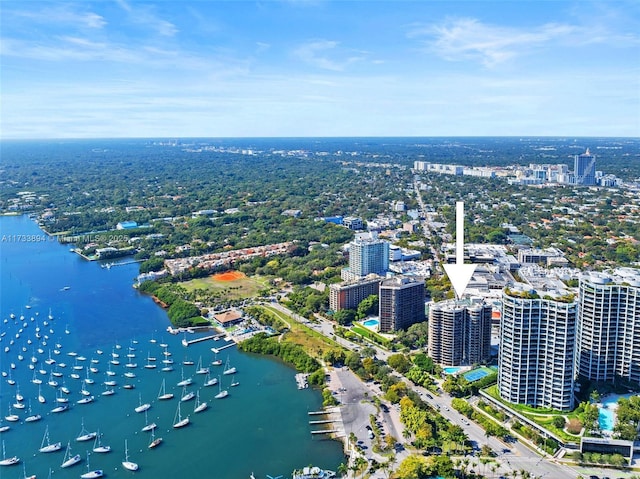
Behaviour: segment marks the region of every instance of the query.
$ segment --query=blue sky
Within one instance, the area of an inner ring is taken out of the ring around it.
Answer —
[[[0,4],[0,136],[4,138],[178,137],[332,136],[640,136],[640,3],[636,1],[372,1],[273,0],[252,1],[171,1],[145,2],[129,0],[85,2],[3,0]]]

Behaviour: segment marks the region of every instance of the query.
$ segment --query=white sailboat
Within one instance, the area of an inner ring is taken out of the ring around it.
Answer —
[[[145,426],[141,429],[143,433],[144,432],[151,431],[157,427],[156,423],[153,422],[151,423],[148,422],[148,418],[147,411],[145,411]]]
[[[34,414],[32,413],[31,404],[31,400],[29,400],[29,409],[28,407],[29,416],[26,417],[24,421],[27,422],[34,422],[38,421],[42,419],[42,416],[39,414]]]
[[[81,475],[81,479],[93,479],[101,477],[105,476],[103,471],[98,469],[94,470],[90,470],[89,453],[87,450],[87,472]]]
[[[218,382],[219,388],[219,393],[214,396],[215,399],[221,399],[227,397],[229,393],[228,392],[227,390],[223,390],[221,389],[221,385],[220,378]]]
[[[208,408],[208,404],[205,400],[205,402],[200,402],[199,395],[199,390],[196,394],[196,402],[194,408],[194,413],[198,413],[203,411],[207,409]]]
[[[209,372],[209,368],[207,367],[203,367],[202,364],[202,358],[200,355],[198,362],[198,364],[196,370],[196,374],[208,374]]]
[[[98,453],[107,453],[111,451],[111,447],[107,445],[102,445],[101,440],[102,435],[98,430],[98,432],[94,441],[93,452]]]
[[[195,394],[193,391],[187,392],[186,386],[183,386],[183,392],[180,400],[182,401],[180,402],[185,402],[193,399],[194,397],[195,399]]]
[[[215,355],[214,359],[211,364],[215,366],[219,366],[222,365],[222,360],[217,358],[217,350],[214,351],[215,348],[211,348]]]
[[[223,372],[223,375],[229,375],[234,374],[237,372],[236,367],[234,367],[230,366],[230,359],[228,355]]]
[[[57,451],[61,449],[61,442],[54,443],[50,443],[49,438],[49,430],[47,424],[45,431],[41,444],[39,451],[43,453],[49,453]]]
[[[143,405],[141,398],[141,393],[139,396],[139,406],[135,407],[135,409],[134,409],[136,413],[139,413],[147,411],[151,406],[151,404],[149,403],[144,403]]]
[[[174,418],[173,428],[180,428],[185,426],[189,424],[190,420],[188,416],[182,419],[180,407],[180,402],[178,402],[178,405],[175,417]]]
[[[80,455],[78,454],[71,456],[71,452],[70,443],[69,441],[68,443],[63,461],[61,465],[61,468],[66,468],[74,465],[78,463],[82,460]]]
[[[209,373],[208,371],[206,377],[205,375],[204,387],[207,387],[216,385],[218,382],[218,378],[211,378]]]
[[[77,437],[76,436],[76,441],[80,442],[92,440],[96,438],[97,434],[97,432],[89,432],[85,429],[83,419],[82,420],[81,431]]]
[[[152,430],[151,433],[151,439],[149,444],[148,447],[150,449],[157,447],[163,441],[162,437],[156,438],[155,437],[154,430]]]
[[[165,379],[163,379],[162,382],[158,397],[159,400],[166,400],[171,399],[175,396],[174,395],[173,393],[167,393],[166,390],[165,383]]]
[[[186,386],[191,384],[192,382],[192,378],[190,377],[186,379],[184,377],[184,370],[182,370],[181,377],[182,378],[180,382],[177,383],[177,386],[180,387]]]
[[[237,386],[241,383],[235,379],[235,374],[234,374],[231,381],[230,386],[233,387]]]
[[[42,395],[41,390],[41,386],[42,385],[38,384],[38,401],[41,403],[45,403],[46,401],[45,397]]]
[[[128,470],[132,471],[136,471],[139,469],[139,465],[135,462],[129,461],[127,440],[125,438],[125,459],[122,463],[123,467]]]
[[[17,456],[15,456],[8,458],[6,457],[5,448],[5,444],[3,440],[2,445],[2,460],[0,460],[0,466],[9,466],[17,464],[21,461],[20,460]]]

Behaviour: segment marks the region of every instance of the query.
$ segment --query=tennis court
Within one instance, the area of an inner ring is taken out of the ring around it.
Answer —
[[[489,368],[485,367],[481,367],[468,372],[463,375],[467,381],[472,382],[479,380],[490,374],[495,372]]]

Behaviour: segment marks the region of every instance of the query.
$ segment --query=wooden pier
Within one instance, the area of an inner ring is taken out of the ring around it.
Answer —
[[[225,349],[232,347],[236,345],[236,343],[232,341],[230,343],[218,348],[211,348],[211,351],[217,354],[219,352]]]
[[[336,433],[341,432],[337,429],[329,429],[327,430],[321,430],[311,431],[311,435],[328,434]]]
[[[226,335],[226,333],[217,333],[219,334],[209,335],[211,336],[202,337],[191,340],[186,340],[186,338],[182,339],[182,344],[184,347],[188,347],[189,345],[209,340],[215,340]]]
[[[309,421],[309,423],[310,425],[325,424],[337,422],[339,422],[339,420],[337,419],[331,419],[327,420],[319,420]]]

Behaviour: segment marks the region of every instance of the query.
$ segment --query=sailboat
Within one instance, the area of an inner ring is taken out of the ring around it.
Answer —
[[[222,360],[217,358],[217,349],[213,348],[210,349],[215,353],[215,355],[214,359],[211,364],[215,366],[219,366],[222,365]]]
[[[189,424],[190,421],[188,416],[183,419],[181,415],[180,404],[178,401],[178,405],[175,417],[174,418],[173,428],[180,428],[185,426]]]
[[[227,358],[223,372],[223,375],[229,375],[234,374],[237,372],[236,367],[231,367],[230,364],[229,355]]]
[[[183,393],[181,399],[182,402],[185,402],[190,400],[194,398],[195,397],[195,393],[193,391],[187,392],[186,386],[183,386]]]
[[[39,420],[43,417],[39,414],[32,414],[31,405],[31,400],[29,400],[29,406],[28,410],[30,415],[26,417],[24,421],[27,422],[34,422]]]
[[[134,409],[136,413],[139,413],[147,411],[151,406],[151,404],[149,403],[144,403],[143,405],[141,398],[141,393],[139,396],[139,406],[135,407],[135,409]]]
[[[141,429],[143,433],[151,430],[151,431],[157,427],[156,423],[153,422],[151,423],[148,422],[148,418],[147,411],[145,411],[145,426]]]
[[[205,377],[205,380],[203,385],[206,387],[213,386],[217,384],[218,382],[218,378],[211,378],[209,373],[208,371]]]
[[[155,358],[151,358],[149,353],[148,352],[147,363],[144,367],[147,369],[154,369],[157,367],[155,363],[151,361],[155,361]]]
[[[8,466],[18,464],[20,460],[17,456],[9,457],[11,458],[6,458],[5,448],[5,444],[3,440],[2,445],[2,460],[0,460],[0,466]]]
[[[167,393],[166,390],[165,383],[165,379],[163,379],[162,382],[158,397],[159,400],[166,400],[171,399],[175,396],[174,395],[173,393]]]
[[[48,453],[57,451],[61,449],[61,442],[55,443],[50,443],[49,438],[49,431],[48,426],[46,426],[44,435],[41,444],[39,451],[43,453]]]
[[[94,441],[93,452],[98,453],[107,453],[111,451],[111,447],[107,445],[102,445],[101,443],[101,439],[102,433],[101,435],[99,431],[98,432]]]
[[[177,386],[180,387],[186,386],[191,384],[192,382],[192,378],[190,377],[186,379],[184,377],[184,370],[182,370],[181,377],[182,378],[180,382],[177,383]]]
[[[61,468],[66,468],[74,465],[78,463],[82,460],[80,455],[78,454],[71,456],[71,452],[70,443],[69,441],[68,443],[63,461],[61,465]]]
[[[19,417],[17,414],[13,413],[12,408],[13,407],[9,406],[9,414],[6,416],[5,417],[6,420],[10,422],[15,422],[19,421]]]
[[[133,471],[137,471],[139,468],[138,464],[134,462],[129,461],[128,452],[128,446],[126,438],[125,440],[125,459],[122,463],[123,467],[128,470]]]
[[[41,403],[45,403],[46,401],[45,397],[42,395],[41,390],[41,386],[42,385],[38,384],[38,401]]]
[[[229,393],[228,392],[227,390],[223,390],[221,389],[221,385],[220,378],[218,382],[219,388],[219,393],[214,396],[215,399],[221,399],[227,397]]]
[[[93,479],[98,478],[104,476],[104,472],[103,471],[98,469],[94,470],[90,470],[89,456],[89,452],[87,450],[87,472],[81,475],[81,479]]]
[[[235,375],[234,375],[230,384],[231,387],[234,387],[239,385],[241,383],[235,379]]]
[[[209,368],[207,367],[202,367],[202,358],[200,355],[198,362],[198,364],[196,370],[196,374],[205,374],[209,373]]]
[[[92,440],[96,438],[97,434],[96,432],[89,432],[85,429],[83,420],[82,418],[82,422],[81,431],[77,437],[76,436],[76,441],[80,442]]]
[[[150,449],[157,447],[163,440],[161,437],[157,438],[155,438],[154,431],[153,429],[151,432],[151,439],[149,444],[148,447]]]
[[[194,413],[198,413],[203,411],[207,409],[208,407],[208,403],[206,402],[200,402],[199,395],[199,390],[196,395],[196,402],[194,408]]]

